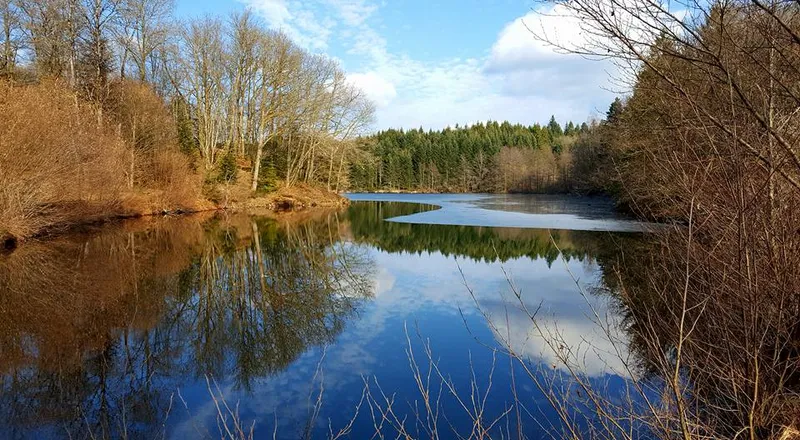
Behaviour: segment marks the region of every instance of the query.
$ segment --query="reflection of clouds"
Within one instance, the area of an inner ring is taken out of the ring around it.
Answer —
[[[590,377],[598,377],[607,374],[624,375],[623,363],[614,352],[614,347],[600,328],[585,315],[577,316],[573,314],[550,315],[542,314],[538,316],[540,329],[548,339],[550,343],[542,336],[527,314],[519,305],[496,302],[481,305],[491,321],[496,338],[503,344],[507,344],[517,354],[529,360],[542,362],[560,369],[565,369],[557,354],[565,355],[574,363],[578,371]],[[529,311],[534,311],[537,305],[527,305]]]
[[[504,269],[520,292],[526,306],[534,311],[541,304],[540,316],[546,328],[559,332],[564,343],[581,352],[582,373],[593,377],[620,371],[619,359],[605,352],[612,348],[591,320],[589,307],[561,260],[548,267],[546,260],[532,260],[526,257],[500,262],[488,263],[434,253],[390,253],[368,248],[367,259],[375,263],[371,284],[375,293],[374,299],[366,303],[327,350],[323,368],[325,405],[318,421],[319,429],[327,432],[327,419],[347,420],[360,397],[363,376],[375,376],[382,382],[403,369],[384,369],[387,364],[404,366],[408,363],[401,338],[404,322],[412,323],[420,317],[443,321],[452,329],[464,325],[458,314],[459,308],[475,319],[480,315],[464,284],[465,280],[474,293],[479,306],[488,316],[495,328],[494,337],[500,341],[507,336],[512,348],[531,361],[554,364],[555,354],[537,334],[535,328],[520,307],[503,273]],[[227,396],[233,404],[239,400],[244,421],[256,420],[256,431],[269,436],[277,415],[281,436],[292,436],[308,422],[308,398],[321,350],[311,349],[302,355],[285,370],[271,377],[255,381],[252,394],[232,390]],[[599,268],[593,262],[573,260],[566,265],[584,287],[599,281]],[[215,427],[213,401],[197,412],[202,425]],[[473,341],[467,336],[427,334],[422,337],[433,339],[455,337],[452,343],[463,344],[465,351],[475,347],[466,345]],[[602,317],[611,312],[605,298],[589,296],[589,300]],[[589,349],[588,343],[600,350]],[[333,422],[333,429],[342,427]]]
[[[384,267],[380,267],[378,270],[373,282],[374,286],[374,291],[375,297],[380,296],[387,292],[390,292],[394,287],[396,280],[395,276],[389,271]]]
[[[579,362],[582,372],[590,376],[621,373],[623,369],[621,361],[615,353],[614,348],[602,330],[594,321],[592,309],[606,322],[615,327],[619,320],[610,311],[607,299],[591,296],[583,297],[569,272],[577,278],[584,289],[598,280],[598,267],[592,263],[573,260],[564,265],[560,260],[548,267],[547,261],[521,258],[501,263],[476,262],[470,259],[449,257],[436,253],[419,255],[412,258],[397,258],[397,254],[387,254],[380,252],[374,257],[381,269],[395,275],[397,287],[383,295],[393,313],[413,314],[415,310],[434,307],[455,313],[459,307],[467,313],[477,313],[464,283],[465,279],[478,303],[496,329],[495,336],[501,344],[506,340],[514,351],[533,361],[556,364],[556,354],[547,344],[523,310],[512,292],[509,281],[518,289],[525,306],[530,311],[534,311],[541,305],[539,314],[541,329],[570,349],[571,358]],[[459,265],[464,274],[463,279],[458,269]],[[508,274],[507,280],[502,270]]]
[[[516,289],[521,295],[522,304],[514,295],[498,264],[482,264],[465,271],[481,308],[490,320],[496,337],[501,344],[507,343],[515,352],[531,360],[561,367],[552,346],[569,352],[569,359],[577,363],[581,372],[589,376],[600,376],[604,374],[619,374],[623,369],[622,362],[616,354],[613,346],[601,327],[595,322],[594,312],[613,329],[618,329],[619,319],[610,311],[607,298],[589,296],[583,297],[572,276],[576,277],[584,290],[598,280],[598,269],[596,265],[574,260],[565,265],[559,260],[549,268],[543,260],[516,259],[502,265]],[[534,313],[540,307],[537,317],[539,325],[538,331],[527,312]],[[499,278],[490,273],[494,270],[500,272],[500,285],[490,280]]]

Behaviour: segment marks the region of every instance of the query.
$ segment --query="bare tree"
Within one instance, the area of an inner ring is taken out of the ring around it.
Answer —
[[[252,103],[255,98],[257,69],[260,55],[259,48],[259,41],[263,34],[262,28],[250,11],[246,10],[242,13],[234,13],[230,18],[230,50],[228,66],[228,75],[231,86],[228,115],[229,121],[228,148],[234,148],[238,156],[245,156],[245,146],[248,140],[252,138],[253,125],[252,120],[253,107]]]
[[[74,84],[74,69],[77,40],[77,32],[74,28],[76,2],[69,0],[21,0],[18,5],[23,13],[27,40],[32,51],[37,72],[42,75],[57,76],[67,75]]]
[[[212,168],[216,162],[218,146],[223,136],[227,89],[224,80],[224,43],[222,39],[222,22],[207,18],[188,23],[183,30],[183,38],[182,75],[185,80],[186,93],[196,110],[198,144],[206,169]]]
[[[125,76],[125,65],[129,54],[136,69],[139,81],[150,81],[153,77],[153,73],[157,68],[158,62],[155,55],[166,43],[170,29],[171,16],[174,6],[174,0],[122,0],[120,6],[120,13],[123,24],[123,28],[119,38],[123,47],[123,59],[120,66],[121,76]]]
[[[0,22],[2,22],[2,34],[0,35],[2,46],[2,53],[0,56],[0,71],[7,74],[13,71],[15,67],[17,59],[17,54],[22,44],[21,39],[22,26],[19,8],[15,0],[0,0]]]
[[[82,81],[89,94],[94,100],[99,101],[103,99],[106,88],[108,76],[111,70],[112,56],[109,41],[116,24],[118,0],[86,0],[83,9],[85,29],[82,41],[81,65]]]
[[[261,56],[258,69],[260,73],[258,80],[258,88],[256,94],[257,123],[256,146],[253,162],[253,173],[251,183],[251,191],[257,190],[262,156],[266,145],[273,140],[288,127],[288,123],[291,119],[291,110],[297,102],[297,87],[292,87],[290,79],[298,80],[303,54],[284,33],[268,33],[261,39]]]

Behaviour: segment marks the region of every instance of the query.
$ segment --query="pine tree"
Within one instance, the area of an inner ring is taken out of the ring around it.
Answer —
[[[190,115],[189,107],[185,100],[181,96],[177,96],[173,101],[172,105],[177,131],[178,141],[181,151],[186,154],[192,155],[196,153],[198,148],[194,135],[194,127]]]
[[[266,157],[262,160],[261,171],[259,175],[258,186],[258,191],[270,192],[275,191],[278,186],[278,174],[274,162],[271,157]]]
[[[607,123],[612,124],[617,123],[620,116],[623,110],[623,104],[621,100],[617,97],[611,104],[606,114],[606,119]]]
[[[238,170],[236,160],[236,156],[233,150],[229,150],[223,157],[219,164],[218,173],[218,181],[228,183],[235,183],[237,178]]]
[[[561,127],[553,115],[550,119],[548,126],[548,130],[552,141],[553,140],[562,135],[563,135],[563,131]]]

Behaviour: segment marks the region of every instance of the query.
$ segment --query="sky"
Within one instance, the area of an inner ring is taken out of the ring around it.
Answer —
[[[270,27],[287,33],[301,46],[312,52],[325,54],[338,60],[353,83],[360,87],[376,106],[375,130],[390,128],[416,128],[435,129],[490,120],[527,124],[546,123],[552,114],[562,123],[569,120],[581,122],[603,114],[616,94],[614,66],[608,61],[588,60],[575,55],[566,55],[536,39],[529,29],[543,29],[561,43],[573,44],[582,38],[577,20],[551,13],[553,6],[537,4],[530,0],[213,0],[203,2],[178,0],[177,12],[181,19],[205,15],[225,15],[234,10],[250,8]]]

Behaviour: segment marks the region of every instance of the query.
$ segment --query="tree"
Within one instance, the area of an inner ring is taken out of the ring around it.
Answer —
[[[118,0],[86,0],[83,6],[83,10],[85,26],[84,35],[81,41],[80,61],[81,81],[85,90],[93,100],[100,101],[105,97],[107,80],[112,67],[112,55],[108,43],[110,35],[115,24]]]
[[[623,104],[619,97],[616,97],[609,107],[608,111],[606,113],[606,122],[613,125],[617,123],[623,110]]]
[[[216,163],[218,155],[218,146],[223,136],[226,93],[224,81],[224,68],[219,61],[224,58],[224,44],[222,40],[222,22],[212,19],[203,19],[190,22],[183,30],[182,36],[185,49],[181,59],[182,76],[187,80],[184,85],[186,95],[195,108],[196,115],[198,148],[206,169],[211,169]]]
[[[227,77],[231,88],[229,116],[228,145],[235,149],[237,155],[245,156],[245,145],[252,136],[254,128],[252,117],[254,110],[252,104],[257,85],[256,83],[257,67],[260,61],[259,42],[263,32],[250,11],[246,10],[242,13],[233,13],[230,18],[230,50]]]
[[[165,45],[169,34],[169,26],[170,16],[174,8],[174,0],[121,0],[119,8],[122,28],[118,38],[123,48],[120,65],[120,76],[125,77],[127,61],[129,56],[135,67],[140,81],[151,81],[157,68],[158,61],[154,58],[157,51]]]
[[[563,130],[559,124],[556,120],[554,116],[551,116],[547,127],[550,137],[551,141],[560,136],[563,135]]]
[[[0,53],[0,72],[7,75],[14,71],[17,60],[17,54],[21,46],[22,32],[21,14],[18,6],[15,0],[0,0],[0,22],[2,26],[0,37],[0,43],[2,46],[2,53]]]
[[[77,0],[20,0],[18,5],[23,14],[27,39],[33,54],[33,61],[37,73],[42,76],[60,77],[65,76],[69,79],[70,85],[74,85],[78,34],[77,22],[79,17]]]

